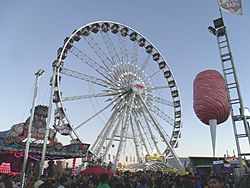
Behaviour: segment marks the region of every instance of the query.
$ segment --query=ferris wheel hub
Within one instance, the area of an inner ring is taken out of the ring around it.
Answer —
[[[136,93],[137,95],[141,95],[145,90],[145,85],[144,84],[139,82],[134,82],[136,83],[133,83],[132,87],[132,91]]]

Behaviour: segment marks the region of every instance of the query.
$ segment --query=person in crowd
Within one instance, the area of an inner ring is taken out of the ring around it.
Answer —
[[[183,181],[183,186],[186,188],[193,188],[194,186],[194,182],[193,184],[192,177],[189,175],[185,175],[184,177],[183,175],[183,179],[182,183]]]
[[[34,184],[34,188],[40,188],[38,187],[44,183],[44,181],[43,181],[39,179],[40,180],[37,180]]]
[[[38,187],[39,188],[54,188],[54,187],[52,183],[47,181],[48,182],[45,182]]]
[[[229,174],[231,175],[229,176],[227,181],[229,186],[229,188],[234,188],[235,186],[234,179],[233,175]]]
[[[0,188],[13,188],[13,185],[11,181],[7,179],[6,179],[0,182]]]
[[[203,188],[203,186],[200,176],[195,176],[194,179],[194,188]]]
[[[244,175],[246,176],[242,177],[236,186],[236,188],[250,188],[250,175]]]
[[[90,179],[93,183],[95,187],[97,187],[100,181],[99,180],[98,176],[96,175],[92,175]]]
[[[143,176],[140,180],[138,186],[137,184],[136,188],[150,188],[148,184],[148,180],[146,176]]]
[[[56,188],[66,188],[67,184],[68,184],[68,180],[67,177],[63,176],[62,176],[59,181],[59,186]]]
[[[107,173],[104,173],[100,174],[100,182],[98,186],[96,187],[99,188],[110,188],[110,187],[107,182],[108,182],[108,174]]]
[[[114,182],[112,186],[112,188],[128,188],[123,181],[122,181],[118,179],[115,181]]]
[[[184,188],[183,181],[183,177],[179,175],[178,174],[175,178],[175,187],[178,188]]]
[[[209,177],[207,182],[207,186],[204,187],[206,188],[226,188],[224,180],[220,176],[214,175]]]
[[[125,176],[123,181],[125,185],[126,188],[132,188],[133,186],[129,178],[130,177]]]
[[[54,188],[56,188],[57,183],[56,180],[52,179],[50,179],[50,183],[52,184]]]
[[[92,180],[90,178],[86,186],[89,188],[96,188],[96,186]]]

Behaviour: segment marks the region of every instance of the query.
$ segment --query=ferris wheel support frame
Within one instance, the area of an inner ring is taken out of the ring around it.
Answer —
[[[145,103],[141,97],[139,97],[146,111],[154,123],[157,128],[159,133],[163,139],[165,143],[166,143],[172,154],[174,158],[177,162],[179,166],[180,169],[184,169],[182,168],[184,167],[176,153],[170,144],[168,140],[162,133],[159,126],[158,122],[156,122],[155,118],[152,116],[148,108]]]

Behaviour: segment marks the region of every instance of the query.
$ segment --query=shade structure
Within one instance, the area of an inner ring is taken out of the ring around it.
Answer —
[[[105,168],[101,166],[93,166],[95,167],[91,167],[84,170],[80,172],[80,174],[89,175],[96,175],[98,176],[103,173],[106,173],[110,176],[114,176],[114,173],[111,169]]]

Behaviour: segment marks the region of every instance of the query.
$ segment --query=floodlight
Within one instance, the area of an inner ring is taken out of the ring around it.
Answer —
[[[222,18],[217,18],[219,19],[213,20],[214,24],[214,26],[216,29],[224,26],[224,23]]]

